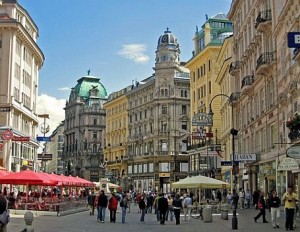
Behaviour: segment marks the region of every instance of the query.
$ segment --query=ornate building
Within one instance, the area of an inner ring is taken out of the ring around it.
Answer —
[[[127,155],[123,158],[127,160],[128,168],[128,182],[131,187],[140,191],[148,191],[153,190],[166,192],[170,191],[170,183],[187,176],[188,170],[188,156],[186,156],[187,140],[189,135],[190,121],[190,83],[189,72],[185,67],[181,66],[179,44],[173,33],[167,29],[159,38],[156,53],[155,73],[151,76],[133,86],[131,90],[126,93],[128,101],[128,119],[129,123],[128,128]]]
[[[39,79],[39,71],[43,64],[44,56],[41,50],[37,44],[38,34],[38,27],[24,8],[14,0],[3,0],[0,6],[0,134],[3,134],[4,141],[0,140],[0,165],[5,167],[9,171],[20,171],[21,168],[28,168],[34,170],[38,170],[37,159],[37,152],[39,145],[36,139],[38,124],[38,118],[36,108]]]
[[[284,159],[289,148],[299,143],[299,136],[290,136],[293,129],[285,124],[299,112],[299,64],[298,50],[287,46],[287,32],[299,32],[300,2],[296,1],[281,0],[275,1],[268,0],[260,1],[249,1],[233,0],[228,14],[234,25],[233,46],[233,63],[229,73],[240,83],[241,96],[237,105],[237,110],[239,121],[239,137],[238,150],[243,154],[251,153],[257,155],[257,160],[240,164],[240,177],[247,173],[248,178],[240,178],[240,185],[251,190],[261,189],[267,193],[275,187],[279,194],[283,193],[288,184],[293,184],[298,192],[299,181],[298,174],[299,170],[277,170],[280,162]]]
[[[65,111],[64,142],[64,148],[62,160],[64,163],[65,169],[65,173],[70,175],[77,176],[93,181],[98,181],[103,175],[103,170],[100,166],[103,161],[103,151],[105,131],[105,123],[106,113],[102,105],[107,101],[107,93],[99,78],[88,75],[79,79],[77,84],[71,91],[69,99],[66,104]]]
[[[185,66],[191,71],[190,89],[191,95],[191,126],[192,136],[191,145],[189,148],[190,162],[190,166],[189,170],[191,175],[195,175],[200,174],[214,177],[218,174],[220,179],[220,172],[221,146],[220,142],[221,128],[221,119],[220,104],[224,96],[214,97],[221,93],[220,87],[216,82],[217,76],[220,69],[217,59],[222,45],[225,38],[231,35],[233,30],[231,22],[226,18],[224,14],[218,14],[215,16],[207,19],[199,32],[197,26],[194,38],[194,47],[193,56]],[[207,125],[208,119],[207,114],[211,108],[214,114],[213,119],[213,126]]]

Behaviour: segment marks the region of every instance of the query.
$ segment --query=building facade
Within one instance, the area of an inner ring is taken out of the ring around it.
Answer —
[[[132,86],[130,86],[121,90],[110,94],[107,101],[104,105],[104,109],[106,110],[106,128],[104,154],[105,159],[102,165],[103,169],[105,169],[105,177],[109,179],[113,183],[120,185],[123,189],[127,189],[130,187],[128,183],[127,166],[127,161],[128,157],[127,150],[128,128],[128,105],[127,98],[125,94],[130,91]]]
[[[261,189],[267,192],[275,188],[281,195],[285,190],[288,184],[292,184],[298,192],[298,176],[297,171],[277,170],[280,163],[286,156],[287,149],[299,143],[299,136],[289,133],[293,131],[285,125],[299,110],[299,63],[297,63],[297,49],[287,47],[287,32],[299,31],[299,11],[300,3],[296,1],[288,1],[284,0],[274,1],[267,0],[263,1],[245,1],[233,0],[228,16],[234,25],[233,46],[233,62],[230,72],[235,80],[239,82],[241,95],[237,107],[239,133],[237,150],[242,154],[256,154],[256,161],[244,162],[240,163],[239,186],[253,190]],[[248,178],[243,178],[246,172]]]
[[[36,139],[38,124],[38,118],[36,108],[39,79],[39,71],[43,64],[44,56],[37,43],[38,35],[38,27],[25,9],[15,0],[3,0],[0,6],[0,133],[4,139],[0,143],[0,165],[5,167],[9,171],[19,171],[23,168],[28,168],[34,170],[38,170],[37,159],[37,152],[39,145]]]
[[[82,177],[88,180],[98,182],[103,175],[103,170],[101,167],[104,157],[103,151],[105,136],[105,123],[106,113],[103,107],[104,104],[107,100],[107,93],[105,87],[100,82],[100,78],[88,75],[79,79],[76,86],[71,91],[69,99],[66,104],[65,109],[64,142],[64,147],[62,159],[65,169],[65,174]]]
[[[221,131],[221,121],[220,102],[224,97],[216,95],[221,94],[220,87],[216,82],[217,76],[220,68],[217,62],[218,55],[225,38],[232,34],[233,29],[232,24],[223,14],[219,14],[214,17],[208,18],[202,26],[200,31],[196,27],[196,32],[194,38],[194,47],[193,56],[185,66],[191,71],[190,85],[191,99],[191,113],[192,117],[191,124],[191,145],[189,150],[190,160],[190,174],[195,175],[200,174],[215,177],[218,175],[220,179],[220,161],[222,156],[220,139]],[[210,119],[206,116],[211,107],[213,114],[213,126],[206,124]]]
[[[128,181],[130,186],[139,191],[158,191],[169,192],[171,183],[187,176],[188,170],[188,156],[186,156],[187,139],[189,135],[190,121],[190,102],[189,71],[181,65],[179,44],[175,36],[168,29],[159,38],[156,52],[155,73],[151,76],[142,81],[135,84],[130,91],[125,94],[128,100],[128,136],[127,147]]]
[[[51,142],[46,142],[45,149],[47,154],[51,154],[52,155],[52,159],[51,160],[47,161],[45,172],[49,173],[64,174],[64,166],[66,167],[62,161],[62,157],[64,144],[64,121],[62,121],[52,133],[50,136],[51,138]],[[47,157],[48,159],[48,156],[50,160],[50,156],[48,155]],[[43,159],[42,162],[45,162]]]

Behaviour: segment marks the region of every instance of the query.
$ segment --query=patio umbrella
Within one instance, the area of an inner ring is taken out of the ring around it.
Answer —
[[[81,183],[82,183],[86,186],[90,187],[94,187],[97,185],[92,182],[85,179],[81,178],[77,176],[75,178],[79,180],[80,182]]]
[[[7,173],[9,174],[0,177],[0,184],[5,184],[24,185],[53,185],[53,183],[50,178],[45,176],[40,173],[31,171],[32,170],[24,170],[26,171]]]

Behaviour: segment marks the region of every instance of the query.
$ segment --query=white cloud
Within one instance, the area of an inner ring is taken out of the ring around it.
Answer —
[[[46,119],[46,124],[48,124],[50,128],[49,134],[48,132],[47,135],[51,135],[51,134],[57,127],[60,123],[62,121],[65,119],[65,112],[63,108],[65,107],[66,101],[65,99],[57,99],[54,97],[45,94],[41,94],[43,95],[38,96],[37,109],[37,114],[48,114],[50,119]],[[43,118],[39,118],[40,125],[44,123],[44,119]],[[40,126],[39,127],[38,135],[42,135],[42,133],[40,130]]]
[[[57,89],[60,91],[70,91],[72,89],[69,87],[62,87]]]
[[[137,63],[146,63],[149,61],[150,57],[144,53],[147,51],[147,46],[142,44],[126,44],[124,45],[123,45],[121,50],[118,53],[118,54],[127,59],[132,60]]]

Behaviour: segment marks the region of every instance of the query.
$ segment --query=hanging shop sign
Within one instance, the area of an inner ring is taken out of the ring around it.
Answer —
[[[200,112],[193,116],[192,121],[192,125],[195,126],[212,126],[212,119],[208,114],[204,113],[202,113]]]
[[[291,158],[296,159],[300,159],[300,145],[294,145],[296,146],[292,146],[286,150],[286,155]]]
[[[284,158],[279,164],[277,168],[277,171],[289,171],[299,169],[299,166],[296,160],[292,158]]]
[[[3,133],[3,139],[6,140],[11,140],[13,137],[13,131],[11,130],[5,130]]]

